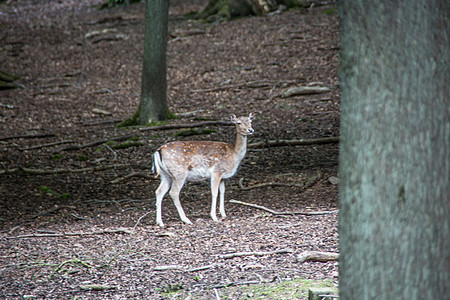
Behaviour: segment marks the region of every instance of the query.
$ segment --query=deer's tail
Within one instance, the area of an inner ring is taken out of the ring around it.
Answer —
[[[155,174],[155,178],[159,176],[161,169],[162,162],[161,158],[161,154],[160,150],[157,150],[153,155],[152,173]]]

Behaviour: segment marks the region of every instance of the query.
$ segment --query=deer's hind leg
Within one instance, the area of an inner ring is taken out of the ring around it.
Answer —
[[[171,187],[172,183],[172,179],[171,178],[167,173],[161,171],[160,176],[161,180],[160,184],[155,193],[156,195],[156,223],[163,228],[164,224],[162,220],[162,201],[164,197],[164,196]]]
[[[184,176],[177,176],[176,180],[174,179],[172,183],[171,190],[170,188],[169,195],[170,195],[177,210],[181,220],[185,223],[189,224],[193,224],[192,223],[186,216],[180,202],[179,196],[182,188],[186,180],[187,174],[182,175]]]

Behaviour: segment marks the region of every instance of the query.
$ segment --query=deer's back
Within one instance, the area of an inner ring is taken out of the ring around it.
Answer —
[[[229,144],[221,142],[201,141],[174,141],[161,146],[158,150],[161,154],[162,161],[164,162],[164,167],[169,174],[173,177],[180,177],[187,172],[186,179],[192,181],[197,181],[209,179],[213,173],[217,172],[222,174],[224,178],[232,177],[236,170],[233,160],[233,146]]]

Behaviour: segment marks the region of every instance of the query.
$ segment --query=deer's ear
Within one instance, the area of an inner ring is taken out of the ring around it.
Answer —
[[[249,115],[249,119],[252,120],[255,118],[253,114],[254,113],[250,113]]]
[[[232,123],[236,123],[236,115],[232,114],[231,113],[230,118]]]

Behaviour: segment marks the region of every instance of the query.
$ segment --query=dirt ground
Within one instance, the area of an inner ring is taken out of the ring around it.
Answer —
[[[210,192],[208,183],[188,183],[180,194],[183,208],[194,225],[181,223],[171,199],[166,198],[163,207],[164,229],[155,224],[154,192],[160,180],[138,176],[111,182],[133,172],[150,173],[151,155],[158,146],[170,140],[201,140],[234,141],[234,127],[214,125],[205,126],[213,132],[191,136],[175,136],[182,129],[142,131],[137,127],[119,129],[116,125],[136,112],[139,101],[144,33],[144,3],[100,11],[96,8],[101,1],[84,1],[16,0],[9,6],[0,4],[0,69],[20,76],[18,90],[0,90],[0,299],[187,299],[245,299],[253,296],[243,290],[228,287],[282,282],[298,279],[328,279],[337,283],[337,262],[298,262],[297,255],[308,250],[338,252],[337,215],[274,215],[263,210],[228,202],[232,199],[263,206],[281,212],[337,210],[338,204],[337,184],[331,179],[338,176],[338,145],[334,143],[321,145],[250,148],[236,176],[226,182],[226,218],[214,223],[210,217]],[[206,0],[179,1],[171,1],[168,50],[168,101],[171,111],[180,117],[169,124],[198,122],[204,120],[228,120],[229,114],[244,115],[256,113],[250,143],[282,139],[308,139],[339,136],[339,110],[340,98],[337,76],[339,38],[337,15],[332,6],[314,7],[307,11],[291,10],[260,17],[249,17],[227,22],[207,24],[188,19],[184,14],[204,8]],[[293,86],[322,85],[330,88],[331,92],[282,98],[280,94]],[[239,252],[269,252],[227,259],[222,255]],[[121,148],[126,140],[135,146]],[[35,170],[56,171],[39,174]]]

